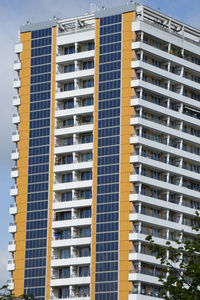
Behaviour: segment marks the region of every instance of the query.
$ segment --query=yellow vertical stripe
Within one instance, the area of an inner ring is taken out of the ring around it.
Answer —
[[[51,267],[51,253],[52,231],[52,225],[53,193],[53,179],[54,157],[54,138],[55,116],[55,90],[56,86],[55,82],[56,66],[56,27],[53,27],[52,30],[52,86],[51,107],[51,135],[50,139],[51,143],[50,148],[50,155],[49,182],[49,189],[48,220],[48,240],[47,257],[47,261],[46,282],[46,300],[50,299],[50,289]]]
[[[14,283],[14,289],[13,293],[17,296],[22,295],[24,291],[24,277],[25,255],[26,226],[27,200],[27,193],[28,171],[28,160],[29,138],[29,121],[30,99],[30,72],[31,50],[31,32],[21,33],[21,42],[23,45],[23,51],[20,55],[21,67],[20,73],[21,87],[19,93],[21,101],[21,105],[19,106],[20,122],[18,125],[18,128],[20,139],[18,143],[19,159],[17,164],[19,172],[19,177],[17,178],[18,194],[16,198],[17,209],[16,222],[17,228],[17,232],[15,233],[16,251],[14,254],[15,264],[15,270],[13,275]]]
[[[130,154],[132,150],[130,143],[130,138],[132,131],[130,124],[130,120],[132,112],[130,104],[131,97],[133,96],[133,90],[131,87],[131,79],[133,76],[133,72],[131,68],[131,62],[133,55],[131,48],[131,44],[133,39],[133,33],[131,29],[131,25],[133,20],[134,20],[135,14],[134,12],[123,13],[122,52],[122,68],[121,99],[121,145],[120,154],[121,158],[120,165],[120,226],[119,238],[120,240],[119,249],[119,300],[123,300],[128,299],[128,295],[131,288],[131,285],[128,280],[129,272],[131,265],[129,261],[129,252],[131,248],[131,244],[129,241],[129,232],[131,228],[131,225],[129,221],[129,211],[131,210],[131,206],[129,200],[129,194],[131,191],[131,183],[129,182],[129,178],[131,170],[131,166],[129,162]]]
[[[98,136],[98,93],[99,63],[99,32],[100,20],[96,18],[96,25],[95,46],[95,81],[94,102],[94,121],[93,142],[93,192],[92,213],[92,243],[91,264],[91,300],[95,300],[95,271],[96,241],[96,204],[97,182],[97,150],[98,142],[97,144]]]

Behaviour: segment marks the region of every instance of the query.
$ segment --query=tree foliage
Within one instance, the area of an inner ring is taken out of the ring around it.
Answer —
[[[175,242],[175,246],[168,240],[165,247],[157,244],[156,245],[153,239],[150,235],[145,238],[150,244],[150,250],[156,254],[156,258],[160,260],[160,262],[163,267],[163,272],[159,275],[159,280],[162,284],[162,297],[166,300],[200,300],[200,236],[199,232],[200,228],[200,218],[198,213],[196,213],[195,221],[195,225],[193,228],[195,234],[194,238],[188,239],[183,239],[184,233],[180,234],[178,239]]]
[[[32,295],[30,296],[24,294],[18,297],[15,297],[8,289],[8,285],[3,285],[0,289],[0,300],[32,300],[35,298]]]

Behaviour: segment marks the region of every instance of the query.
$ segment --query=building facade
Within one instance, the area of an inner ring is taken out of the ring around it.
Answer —
[[[23,25],[20,29],[20,41],[15,46],[16,59],[14,66],[17,76],[13,83],[16,91],[13,101],[17,114],[13,115],[13,123],[16,127],[11,140],[17,145],[11,156],[14,165],[11,174],[15,184],[10,191],[15,203],[9,208],[14,220],[8,228],[13,237],[8,247],[13,258],[8,263],[8,269],[11,273],[9,288],[15,295],[32,294],[36,300],[62,299],[107,300],[140,300],[161,299],[161,287],[158,277],[163,268],[151,252],[145,239],[148,234],[152,235],[156,243],[163,245],[169,239],[176,248],[175,241],[180,233],[182,240],[195,238],[192,229],[195,213],[200,207],[200,120],[200,31],[145,6],[131,2],[121,7],[101,10],[75,18]]]

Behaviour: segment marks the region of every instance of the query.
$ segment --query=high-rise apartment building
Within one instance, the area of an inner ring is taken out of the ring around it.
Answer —
[[[13,259],[7,264],[12,276],[8,286],[15,295],[33,294],[36,300],[78,299],[89,300],[151,300],[161,298],[161,286],[157,278],[163,268],[149,249],[145,239],[148,234],[152,235],[156,243],[164,246],[167,239],[175,246],[175,240],[180,232],[182,240],[195,238],[192,229],[195,211],[200,208],[200,56],[200,31],[148,7],[131,2],[121,7],[101,10],[75,18],[23,25],[20,29],[20,41],[15,46],[15,52],[18,58],[13,67],[18,75],[13,84],[17,94],[12,101],[18,113],[12,117],[16,128],[11,140],[17,145],[11,157],[15,165],[10,174],[16,185],[9,191],[15,202],[9,209],[14,221],[8,228],[14,239],[8,245]]]

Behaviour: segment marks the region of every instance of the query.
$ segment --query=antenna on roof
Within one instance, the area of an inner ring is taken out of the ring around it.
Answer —
[[[94,3],[90,3],[90,13],[94,13],[97,9],[97,5]]]

